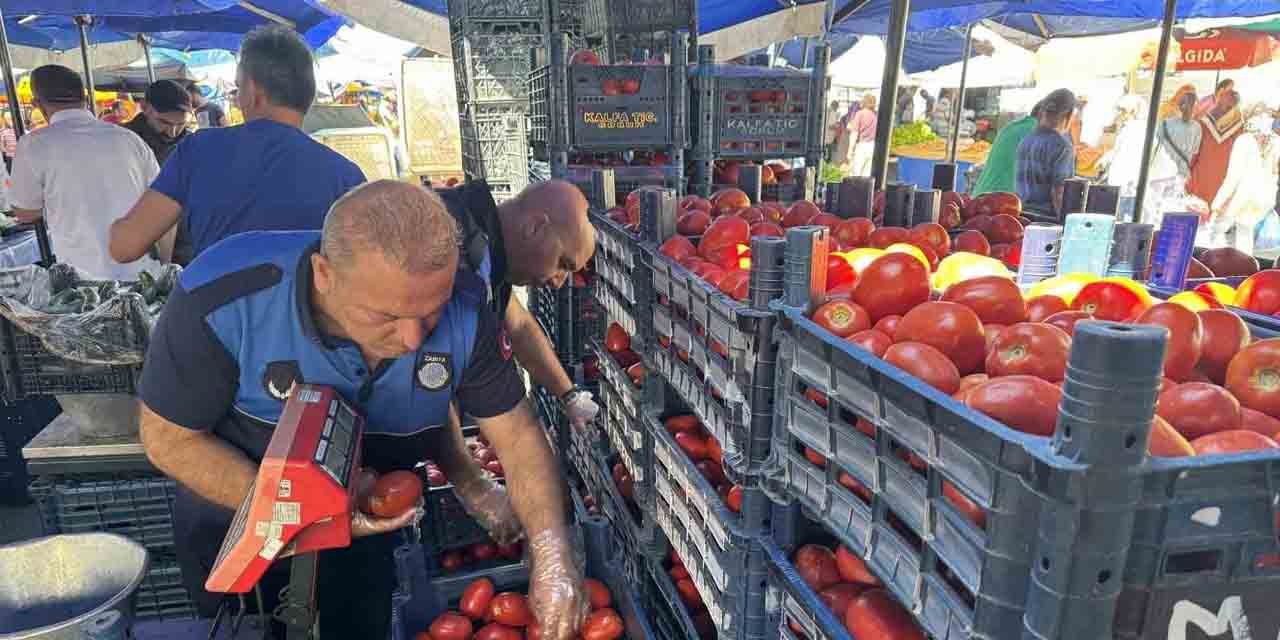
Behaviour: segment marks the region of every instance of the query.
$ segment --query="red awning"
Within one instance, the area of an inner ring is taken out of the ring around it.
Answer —
[[[1264,32],[1230,28],[1216,28],[1185,35],[1180,40],[1180,56],[1176,67],[1178,71],[1201,70],[1226,70],[1237,69],[1265,64],[1280,55],[1280,41]]]

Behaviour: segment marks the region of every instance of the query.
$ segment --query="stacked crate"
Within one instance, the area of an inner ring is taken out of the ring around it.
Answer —
[[[697,26],[697,3],[693,0],[583,0],[584,16],[581,23],[589,41],[601,43],[595,49],[603,58],[614,63],[627,62],[642,63],[651,58],[661,58],[669,54],[675,60],[675,51],[669,47],[672,35],[679,33],[688,34],[691,46],[696,46]]]
[[[529,99],[527,84],[532,51],[545,46],[544,30],[545,8],[539,3],[516,3],[487,0],[452,0],[448,3],[452,50],[461,124],[463,168],[468,179],[487,179],[496,201],[501,202],[516,195],[528,184],[529,176],[527,123]]]

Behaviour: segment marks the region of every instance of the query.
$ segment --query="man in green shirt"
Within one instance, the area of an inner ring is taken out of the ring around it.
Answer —
[[[1039,104],[1037,104],[1031,114],[1008,124],[1000,130],[990,150],[983,171],[970,192],[975,196],[992,192],[1015,192],[1015,173],[1018,148],[1025,137],[1036,129],[1038,120],[1037,115]]]

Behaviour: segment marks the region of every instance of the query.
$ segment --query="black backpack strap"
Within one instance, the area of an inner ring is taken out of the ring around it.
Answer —
[[[438,192],[450,213],[454,216],[459,226],[461,256],[471,271],[478,273],[489,249],[489,235],[476,220],[479,215],[495,217],[496,206],[486,182],[482,180],[470,181],[462,186]]]

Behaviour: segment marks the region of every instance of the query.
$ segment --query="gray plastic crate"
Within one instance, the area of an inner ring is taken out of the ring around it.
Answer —
[[[628,149],[640,146],[684,146],[686,139],[684,91],[680,85],[684,82],[684,65],[661,66],[655,65],[570,65],[568,70],[570,122],[569,141],[571,146],[581,149],[620,148]]]
[[[447,4],[450,30],[454,35],[474,31],[490,31],[495,29],[504,31],[521,30],[539,33],[543,17],[544,7],[543,3],[533,2],[513,2],[509,0],[449,0]]]
[[[182,581],[181,570],[175,557],[168,555],[158,555],[153,553],[150,558],[150,566],[136,595],[135,614],[139,620],[193,618],[197,616],[195,605]]]
[[[497,197],[501,196],[511,197],[527,186],[529,174],[528,153],[528,143],[525,131],[526,122],[525,107],[515,103],[473,104],[461,118],[462,154],[464,172],[470,179],[486,179]]]
[[[156,473],[94,473],[96,474],[39,477],[32,483],[31,492],[38,505],[46,534],[101,532],[115,533],[130,538],[147,548],[150,553],[173,553],[175,542],[173,526],[173,504],[177,485],[173,480]]]
[[[531,68],[531,52],[546,46],[546,39],[540,34],[473,34],[463,37],[454,37],[451,43],[455,62],[455,78],[458,84],[458,98],[472,103],[505,102],[519,102],[527,105],[529,98],[528,84]]]
[[[629,32],[642,33],[656,31],[684,30],[697,34],[697,8],[694,0],[585,0],[584,29],[588,34],[602,36],[614,33]]]
[[[609,167],[572,164],[565,166],[560,177],[577,185],[589,199],[592,195],[593,183],[592,173],[598,170],[609,169],[614,173],[614,202],[621,207],[629,194],[644,187],[670,188],[679,191],[683,189],[683,168],[678,166],[627,166]],[[596,213],[605,213],[602,209]]]
[[[798,156],[821,144],[821,108],[815,114],[814,107],[820,105],[825,79],[803,71],[740,65],[702,64],[689,71],[695,88],[694,97],[699,123],[696,145],[721,157]]]
[[[762,543],[767,555],[768,583],[766,610],[777,613],[777,639],[782,640],[855,640],[847,630],[843,620],[838,617],[820,600],[815,592],[805,583],[784,551],[771,539]],[[802,632],[797,633],[793,626]]]
[[[1277,496],[1280,485],[1280,454],[1259,452],[1216,457],[1146,458],[1145,451],[1160,380],[1164,333],[1151,327],[1087,322],[1077,326],[1056,436],[1049,440],[1013,431],[819,327],[795,307],[777,305],[784,317],[779,361],[777,454],[788,494],[862,557],[936,639],[1006,638],[1018,628],[1028,637],[1060,639],[1093,637],[1162,638],[1171,626],[1184,628],[1187,615],[1246,617],[1257,638],[1280,633],[1280,611],[1266,603],[1280,591]],[[944,479],[985,511],[985,527],[975,526],[941,494]],[[839,485],[836,468],[845,470],[873,494],[869,504]],[[876,427],[876,438],[868,438],[847,421],[846,414],[868,418]],[[809,446],[829,460],[825,471],[807,463],[797,449]],[[809,387],[831,399],[823,411],[801,394]],[[788,266],[803,299],[807,266]],[[901,450],[915,454],[927,467],[920,473],[899,459]]]
[[[26,332],[7,319],[0,318],[0,371],[3,375],[3,399],[10,403],[32,396],[44,396],[56,394],[76,394],[133,393],[141,370],[141,365],[104,365],[79,362],[51,353],[40,338]],[[130,344],[138,341],[128,337],[136,334],[128,319],[102,319],[102,326],[115,336],[108,339],[118,344]]]

